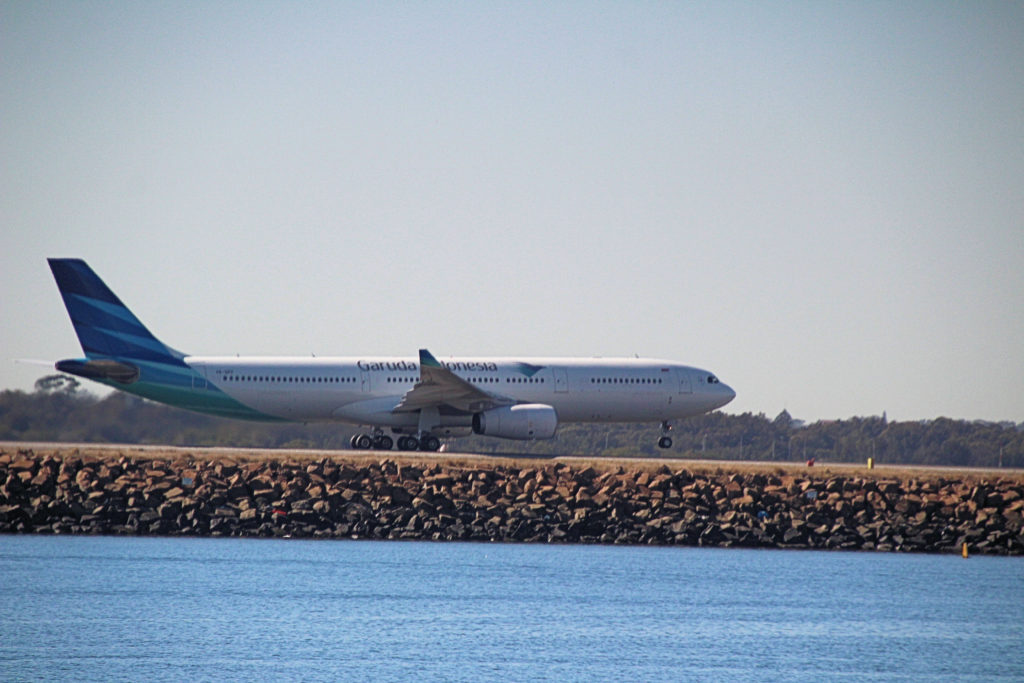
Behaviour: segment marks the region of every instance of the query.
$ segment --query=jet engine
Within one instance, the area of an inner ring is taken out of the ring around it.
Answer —
[[[504,438],[525,440],[532,439],[547,439],[554,436],[558,423],[557,414],[552,406],[544,404],[523,404],[497,408],[474,414],[472,424],[473,432],[477,434]]]

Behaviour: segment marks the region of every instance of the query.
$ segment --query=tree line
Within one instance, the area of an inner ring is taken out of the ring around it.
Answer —
[[[882,416],[860,417],[803,424],[784,411],[774,418],[752,413],[733,415],[716,412],[675,422],[673,433],[674,447],[666,452],[656,448],[659,427],[649,424],[571,424],[560,427],[555,440],[522,442],[472,436],[457,441],[454,448],[478,453],[571,454],[623,457],[656,457],[665,455],[728,460],[862,462],[872,456],[877,463],[1024,468],[1024,424],[977,422],[940,418],[924,421],[893,422]],[[0,391],[0,440],[273,448],[348,449],[350,437],[360,429],[346,424],[259,423],[219,418],[168,407],[117,392],[101,398],[83,390],[76,379],[61,374],[40,378],[32,392],[10,390]]]

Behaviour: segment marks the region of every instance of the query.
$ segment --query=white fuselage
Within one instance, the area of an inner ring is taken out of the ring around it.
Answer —
[[[627,422],[666,421],[704,413],[728,403],[736,394],[710,372],[677,363],[651,359],[514,358],[452,358],[439,361],[455,375],[490,393],[512,399],[518,403],[545,404],[554,407],[560,422]],[[416,357],[188,357],[184,361],[208,382],[242,404],[265,415],[293,421],[335,421],[415,430],[418,415],[394,411],[404,396],[421,378]],[[442,425],[455,430],[471,426],[472,414],[445,414]]]
[[[440,360],[423,347],[417,357],[283,357],[213,357],[185,355],[157,339],[82,259],[53,257],[48,262],[86,357],[56,361],[55,369],[165,404],[219,416],[260,421],[335,421],[372,426],[372,433],[352,436],[353,448],[387,450],[396,445],[383,428],[399,433],[398,449],[436,451],[440,446],[439,437],[476,434],[513,440],[554,438],[558,425],[570,422],[662,422],[661,448],[672,447],[669,421],[710,411],[729,402],[736,394],[709,372],[669,361],[645,359],[467,358]]]

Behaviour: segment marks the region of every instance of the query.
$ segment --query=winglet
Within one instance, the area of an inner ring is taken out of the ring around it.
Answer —
[[[440,362],[426,349],[419,349],[420,381],[404,395],[392,412],[411,412],[444,405],[468,413],[478,412],[499,405],[510,405],[516,401],[487,391],[460,377]]]
[[[419,349],[419,356],[421,367],[429,367],[438,368],[442,367],[439,361],[426,349]]]

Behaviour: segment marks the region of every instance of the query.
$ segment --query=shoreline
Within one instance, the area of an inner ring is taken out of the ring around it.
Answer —
[[[444,453],[238,449],[94,444],[4,443],[0,443],[0,533],[156,535],[449,540],[549,543],[589,543],[959,553],[966,542],[969,553],[1024,556],[1024,473],[1019,470],[975,470],[843,464],[756,463],[675,459],[606,459],[581,456],[525,457]]]
[[[346,460],[352,462],[391,460],[428,465],[447,462],[494,464],[583,463],[599,467],[615,466],[684,468],[703,472],[724,469],[741,473],[780,471],[791,473],[856,473],[869,477],[956,477],[969,479],[990,478],[1007,478],[1024,483],[1024,468],[966,467],[961,466],[876,463],[870,471],[864,462],[817,461],[811,469],[804,462],[790,461],[719,460],[682,457],[612,457],[578,454],[541,454],[508,452],[478,453],[455,451],[424,452],[420,451],[332,450],[304,448],[270,448],[219,446],[180,446],[153,444],[131,444],[75,442],[32,442],[0,441],[0,454],[28,450],[38,453],[64,453],[77,451],[81,454],[90,453],[102,458],[117,456],[176,458],[182,454],[197,454],[210,459],[285,461],[291,459],[301,462],[325,458]]]

